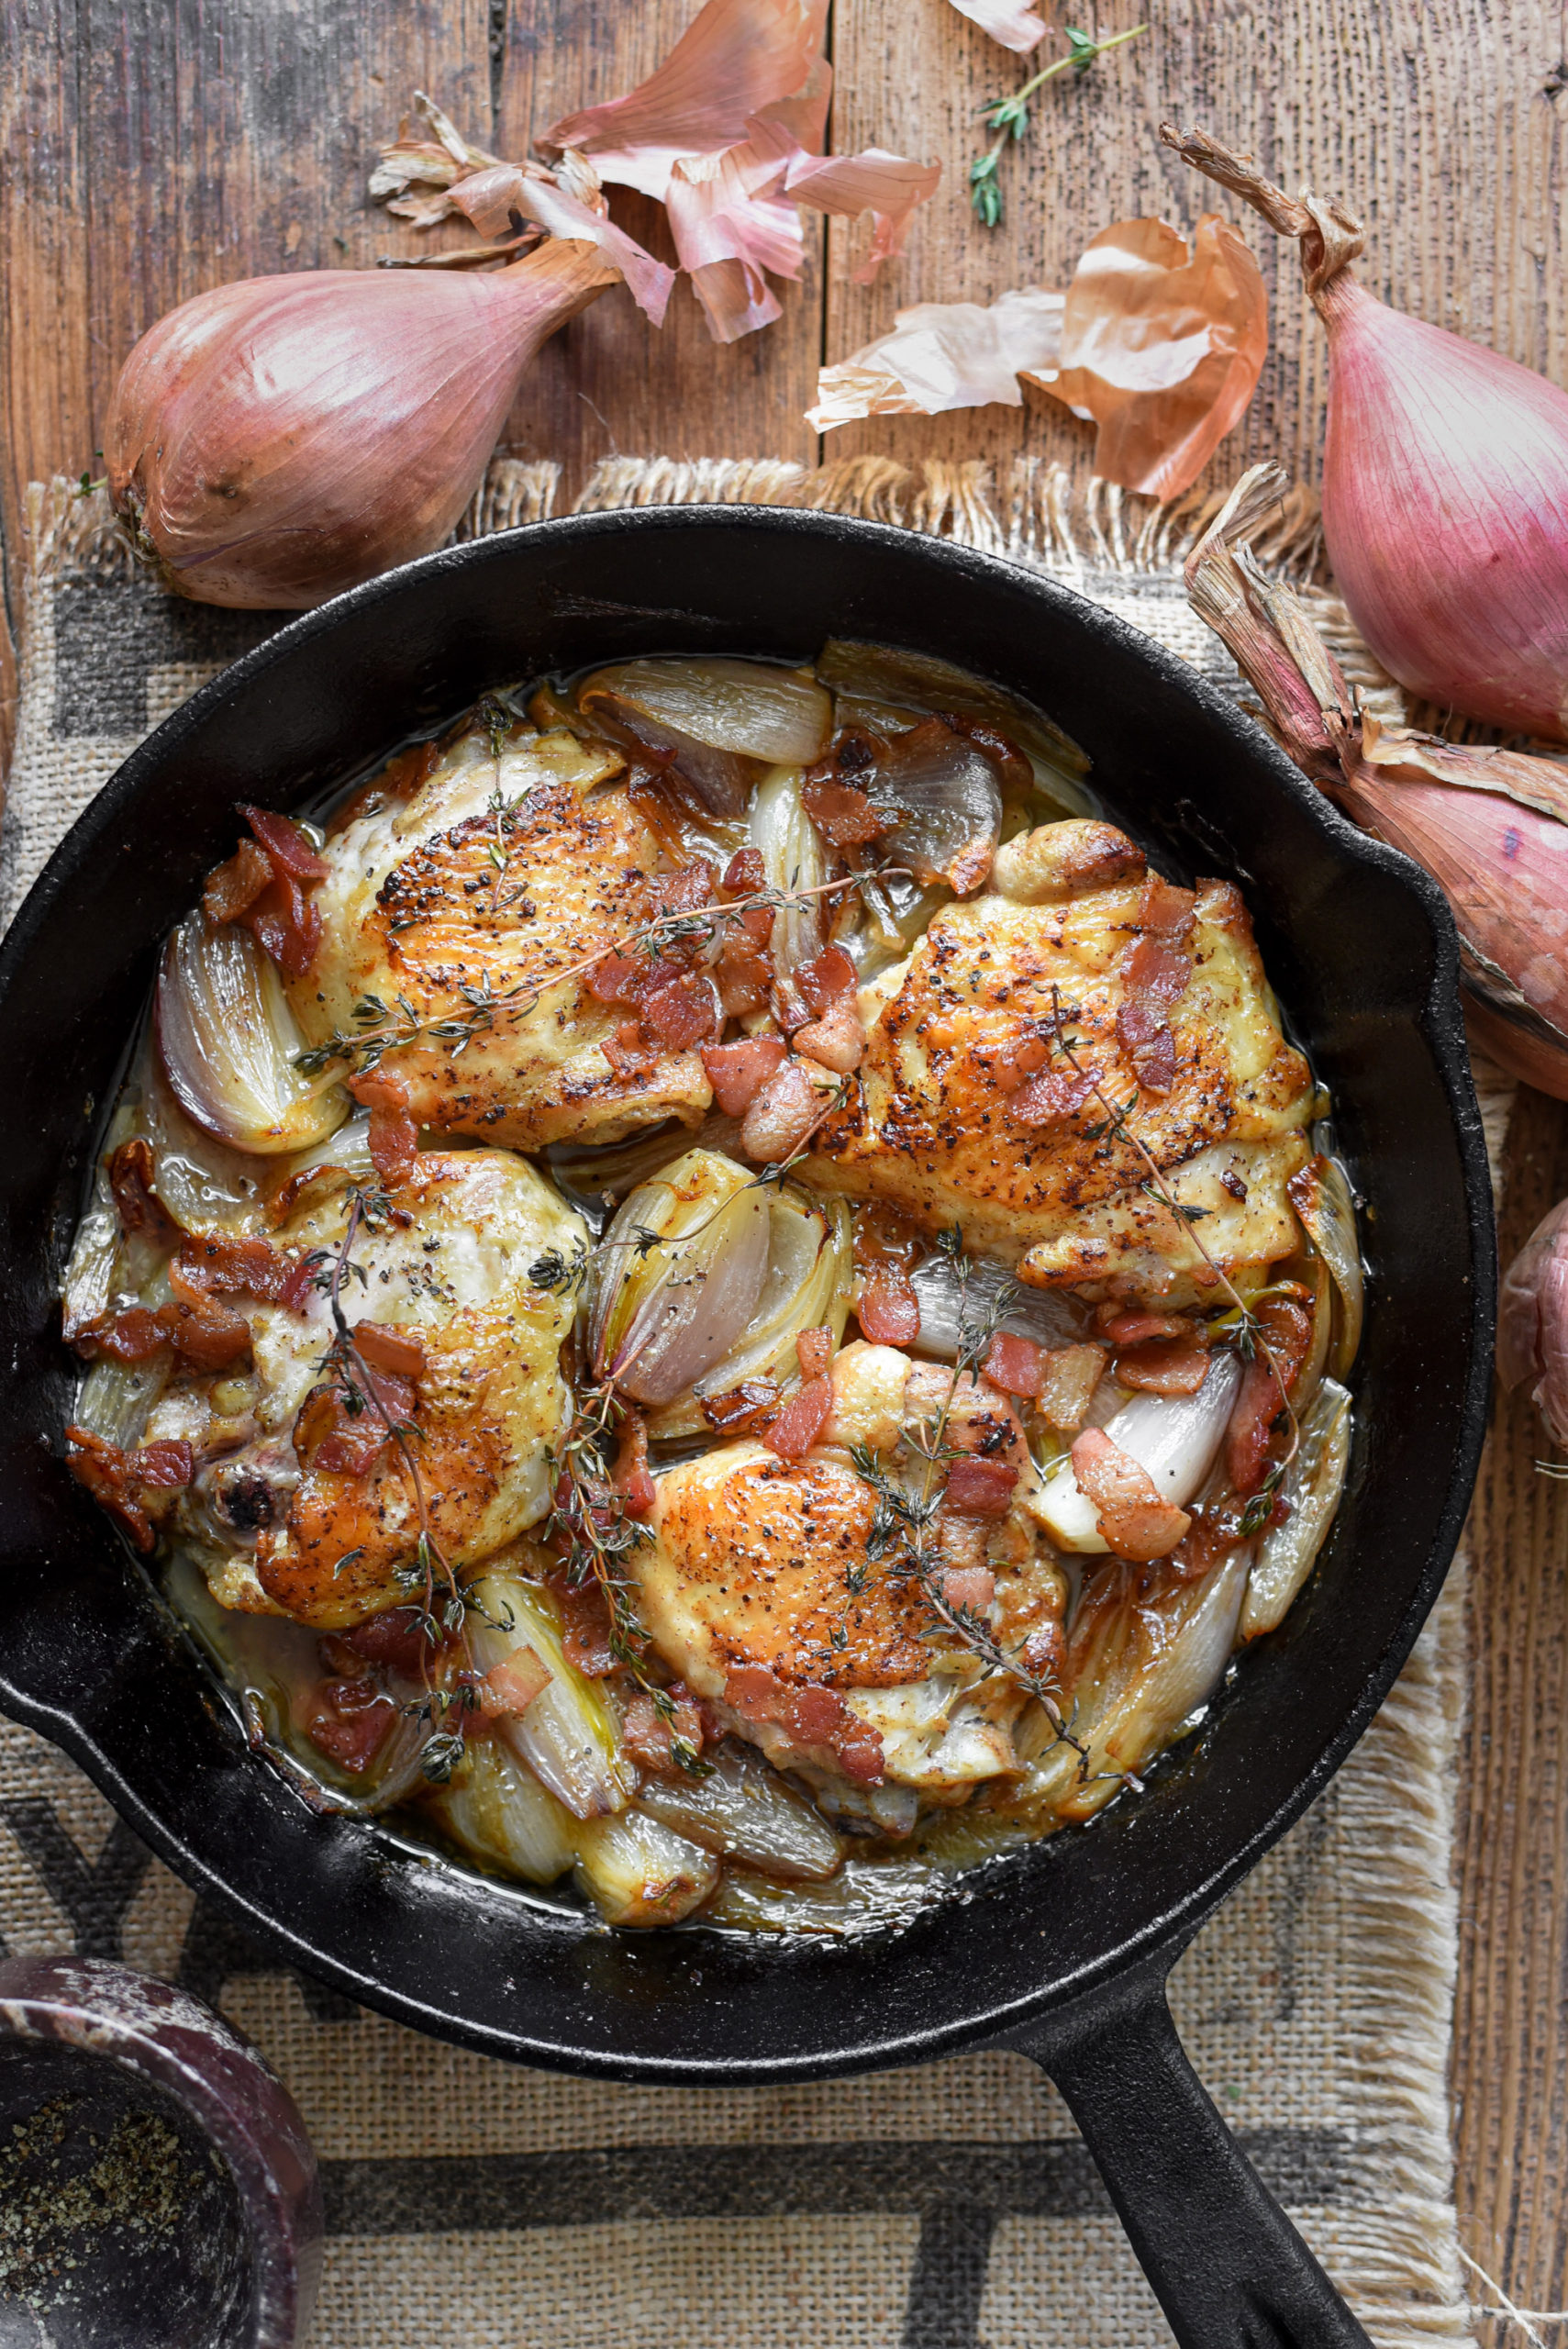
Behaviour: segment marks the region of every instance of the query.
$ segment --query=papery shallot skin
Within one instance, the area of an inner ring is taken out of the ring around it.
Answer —
[[[1568,1199],[1549,1212],[1508,1267],[1500,1292],[1496,1367],[1505,1386],[1511,1389],[1533,1378],[1531,1396],[1554,1442],[1568,1450]]]
[[[1384,666],[1413,695],[1493,725],[1568,740],[1568,393],[1510,359],[1383,305],[1345,273],[1325,288],[1319,303],[1329,335],[1330,381],[1322,498],[1324,534],[1336,583],[1362,636]],[[1376,462],[1380,452],[1397,452],[1397,473]]]
[[[172,590],[196,601],[243,608],[308,608],[391,566],[434,550],[446,540],[476,488],[523,373],[546,338],[617,278],[589,243],[554,240],[497,273],[314,272],[245,280],[194,297],[157,323],[131,351],[116,387],[104,433],[110,498],[137,547]]]

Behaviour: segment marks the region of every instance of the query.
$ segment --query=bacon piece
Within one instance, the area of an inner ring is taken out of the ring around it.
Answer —
[[[177,1356],[197,1370],[217,1370],[250,1353],[252,1333],[244,1316],[198,1293],[194,1300],[179,1298],[159,1308],[156,1319],[167,1334]]]
[[[1024,1641],[1019,1655],[1019,1661],[1025,1669],[1039,1680],[1059,1684],[1065,1657],[1065,1641],[1062,1624],[1060,1620],[1053,1620],[1031,1631]]]
[[[1152,870],[1147,875],[1140,896],[1136,926],[1143,932],[1184,942],[1189,936],[1194,926],[1196,893],[1169,883]]]
[[[978,1518],[1001,1518],[1008,1514],[1019,1471],[1006,1461],[970,1455],[955,1459],[951,1464],[943,1497],[945,1507],[960,1514]]]
[[[363,1319],[352,1328],[352,1339],[356,1352],[373,1370],[388,1373],[405,1380],[417,1381],[426,1371],[427,1358],[425,1341],[417,1329]]]
[[[724,1045],[706,1045],[701,1049],[704,1066],[720,1110],[728,1117],[743,1117],[759,1092],[783,1064],[786,1055],[784,1041],[774,1035],[763,1035]]]
[[[895,829],[897,819],[877,808],[863,791],[840,778],[836,760],[827,759],[806,771],[802,788],[802,806],[823,839],[834,847],[866,845]]]
[[[1175,1041],[1161,1005],[1151,997],[1135,996],[1123,1003],[1117,1014],[1116,1033],[1140,1085],[1145,1090],[1158,1094],[1169,1093],[1175,1075]]]
[[[1124,958],[1123,975],[1129,993],[1170,1007],[1179,1000],[1191,980],[1193,970],[1191,956],[1148,936],[1140,939]]]
[[[306,1734],[316,1748],[349,1776],[363,1776],[388,1736],[396,1719],[396,1709],[389,1697],[371,1679],[328,1682],[322,1690],[323,1703],[308,1722]]]
[[[843,949],[831,944],[798,967],[794,977],[807,1008],[820,1018],[831,1012],[840,1002],[854,1000],[860,984],[854,963]]]
[[[513,1649],[505,1660],[485,1675],[482,1686],[484,1695],[496,1711],[516,1717],[526,1712],[530,1704],[550,1685],[551,1673],[531,1646],[525,1644]]]
[[[801,1458],[815,1444],[831,1411],[833,1399],[832,1380],[824,1375],[811,1377],[783,1408],[764,1433],[761,1441],[781,1459],[792,1462]]]
[[[1162,1499],[1149,1472],[1097,1428],[1084,1430],[1074,1442],[1070,1458],[1078,1485],[1097,1512],[1098,1531],[1117,1556],[1144,1564],[1169,1554],[1186,1533],[1193,1520],[1187,1512]]]
[[[671,1050],[687,1050],[693,1045],[716,1038],[722,1025],[722,1013],[714,982],[705,974],[693,972],[674,977],[646,996],[641,1006],[643,1025]]]
[[[601,1677],[611,1670],[617,1661],[614,1652],[612,1620],[607,1604],[596,1578],[574,1587],[565,1575],[553,1578],[550,1586],[556,1598],[562,1620],[562,1644],[567,1660],[590,1677]]]
[[[1205,1382],[1210,1365],[1207,1352],[1187,1340],[1146,1344],[1118,1357],[1114,1375],[1119,1384],[1134,1390],[1166,1396],[1195,1394]]]
[[[212,1233],[187,1236],[182,1243],[176,1267],[182,1282],[191,1289],[220,1294],[248,1294],[265,1302],[281,1302],[286,1294],[295,1292],[302,1261],[279,1250],[266,1240]]]
[[[1245,1497],[1257,1490],[1264,1479],[1266,1457],[1273,1424],[1284,1408],[1280,1382],[1289,1393],[1310,1348],[1313,1320],[1301,1306],[1287,1298],[1270,1298],[1255,1308],[1263,1340],[1247,1364],[1226,1434],[1227,1470],[1235,1490]]]
[[[1024,1034],[1000,1042],[976,1046],[975,1058],[1002,1093],[1016,1094],[1025,1082],[1047,1066],[1049,1048],[1040,1038]]]
[[[699,856],[672,876],[657,876],[656,885],[660,915],[683,915],[698,910],[713,901],[715,895],[715,875],[711,863]]]
[[[808,1382],[828,1374],[836,1347],[834,1332],[828,1325],[801,1330],[796,1337],[796,1352],[803,1380]]]
[[[371,1110],[367,1147],[374,1168],[382,1183],[393,1186],[404,1181],[412,1171],[418,1154],[417,1130],[410,1112],[408,1087],[404,1078],[376,1067],[350,1078],[350,1088],[358,1102]]]
[[[73,1341],[75,1350],[87,1360],[104,1356],[128,1364],[148,1359],[170,1340],[152,1309],[139,1307],[128,1308],[108,1320],[82,1328]]]
[[[776,1382],[769,1376],[746,1381],[723,1395],[696,1398],[705,1421],[717,1432],[729,1434],[754,1432],[764,1417],[778,1404],[780,1391]]]
[[[392,1439],[388,1425],[400,1428],[412,1419],[416,1398],[414,1386],[400,1376],[366,1367],[359,1381],[372,1389],[357,1411],[350,1409],[348,1396],[341,1384],[324,1384],[310,1390],[295,1422],[294,1442],[296,1453],[308,1468],[363,1478],[371,1474]]]
[[[884,1264],[874,1267],[866,1280],[856,1310],[862,1336],[871,1343],[906,1348],[917,1340],[920,1328],[920,1311],[917,1295],[907,1272],[896,1264]]]
[[[1203,1342],[1203,1326],[1188,1317],[1129,1307],[1112,1299],[1095,1308],[1095,1330],[1113,1346],[1122,1348],[1138,1345],[1151,1340],[1181,1339],[1195,1342]]]
[[[260,895],[273,878],[272,863],[255,841],[242,841],[234,855],[209,874],[201,899],[203,913],[214,929],[237,918]]]
[[[722,943],[714,974],[725,1019],[743,1019],[768,1007],[773,978],[773,963],[740,927],[732,925]]]
[[[301,977],[313,961],[320,939],[322,919],[319,905],[306,896],[301,882],[288,874],[274,879],[241,917],[267,954],[286,976]]]
[[[321,1275],[319,1265],[312,1260],[312,1252],[306,1252],[293,1266],[275,1300],[284,1310],[298,1314],[303,1313]]]
[[[1036,1130],[1060,1123],[1078,1111],[1092,1094],[1098,1078],[1095,1074],[1052,1071],[1032,1076],[1010,1097],[1007,1114],[1018,1124]]]
[[[400,1673],[409,1678],[419,1678],[425,1664],[436,1652],[427,1633],[428,1618],[418,1607],[401,1607],[381,1612],[339,1636],[349,1649],[363,1658]]]
[[[799,1055],[840,1074],[848,1074],[860,1065],[866,1049],[867,1034],[851,996],[837,1001],[823,1018],[797,1028],[791,1040],[792,1049]]]
[[[739,851],[732,856],[722,876],[721,886],[725,895],[733,900],[761,892],[766,885],[766,869],[761,850],[747,848]]]
[[[606,1005],[631,1004],[640,1000],[638,991],[657,966],[651,955],[628,955],[613,951],[602,956],[595,965],[587,979],[587,990],[594,999]]]
[[[614,1075],[622,1081],[645,1074],[657,1064],[658,1052],[646,1041],[640,1020],[631,1019],[621,1023],[615,1037],[605,1040],[601,1048]]]
[[[699,1753],[704,1742],[704,1719],[698,1702],[679,1680],[664,1692],[674,1707],[672,1720],[662,1718],[651,1697],[640,1691],[627,1703],[623,1722],[623,1744],[639,1766],[656,1776],[681,1777],[684,1765],[673,1757],[673,1742],[677,1735]]]
[[[241,804],[238,810],[250,829],[266,855],[275,875],[299,881],[326,879],[329,869],[297,822],[284,816],[250,804]]]
[[[152,1148],[144,1138],[135,1137],[120,1144],[112,1154],[107,1167],[109,1185],[123,1228],[128,1234],[141,1235],[156,1246],[172,1248],[181,1241],[181,1230],[155,1193],[156,1163]]]
[[[77,1423],[66,1428],[66,1464],[72,1476],[123,1526],[139,1551],[150,1553],[156,1540],[149,1497],[155,1494],[169,1496],[191,1484],[195,1468],[190,1444],[177,1440],[161,1440],[137,1450],[121,1449]]]
[[[613,1480],[628,1514],[639,1519],[648,1516],[657,1500],[657,1487],[649,1467],[647,1426],[640,1413],[628,1408],[620,1431]]]
[[[943,1600],[952,1609],[984,1617],[993,1603],[995,1592],[995,1575],[992,1570],[979,1565],[944,1571],[940,1579]]]
[[[753,1099],[746,1112],[740,1139],[741,1152],[756,1163],[781,1163],[789,1159],[807,1138],[822,1113],[825,1104],[804,1062],[787,1057]]]
[[[836,1692],[816,1683],[792,1689],[763,1665],[742,1665],[731,1670],[726,1677],[724,1701],[744,1720],[753,1723],[777,1723],[802,1744],[826,1746],[834,1752],[845,1774],[864,1784],[878,1783],[883,1776],[881,1742],[874,1732],[853,1716]]]

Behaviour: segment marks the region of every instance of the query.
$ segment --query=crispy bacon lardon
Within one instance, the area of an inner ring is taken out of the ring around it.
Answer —
[[[495,759],[482,736],[465,736],[408,797],[363,794],[323,852],[329,874],[317,893],[322,940],[308,973],[290,991],[308,1044],[355,1028],[355,1007],[368,996],[411,1007],[422,1023],[471,1015],[474,997],[579,966],[658,915],[663,856],[627,788],[613,782],[620,754],[562,732],[512,742]],[[414,1123],[529,1151],[557,1140],[605,1141],[672,1116],[696,1122],[711,1102],[711,1089],[696,1049],[628,1056],[614,1048],[627,1012],[595,998],[584,976],[541,990],[532,1009],[497,1014],[454,1054],[453,1040],[425,1037],[385,1052],[376,1074],[399,1080]]]
[[[1042,1286],[1109,1280],[1141,1294],[1169,1294],[1205,1275],[1187,1224],[1140,1188],[1148,1171],[1137,1151],[1113,1131],[1084,1075],[1090,1073],[1155,1160],[1179,1201],[1202,1210],[1201,1233],[1211,1256],[1226,1266],[1275,1261],[1299,1244],[1284,1184],[1306,1161],[1313,1085],[1306,1062],[1281,1037],[1244,903],[1229,884],[1203,882],[1194,898],[1149,875],[1135,846],[1106,825],[1084,821],[1046,827],[1001,851],[991,893],[941,909],[906,963],[862,994],[871,1039],[845,1108],[823,1126],[803,1179],[896,1207],[932,1232],[960,1223],[969,1246],[1017,1264],[1024,1280]],[[1052,1046],[1058,1005],[1073,1061]]]

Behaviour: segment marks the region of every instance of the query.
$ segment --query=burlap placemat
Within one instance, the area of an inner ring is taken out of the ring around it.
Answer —
[[[313,2349],[399,2349],[439,2336],[483,2349],[635,2349],[721,2333],[735,2349],[1151,2348],[1171,2339],[1061,2101],[1023,2057],[992,2054],[827,2086],[705,2092],[626,2087],[511,2068],[409,2033],[274,1963],[151,1858],[72,1764],[35,1734],[0,1720],[0,1951],[105,1954],[181,1981],[251,2034],[296,2095],[324,2165],[330,2238]],[[1456,1952],[1451,1789],[1465,1674],[1459,1567],[1396,1688],[1354,1756],[1315,1808],[1221,1909],[1175,1972],[1173,2007],[1195,2063],[1241,2140],[1384,2349],[1471,2340],[1451,2199],[1446,2078]],[[149,729],[275,622],[172,602],[131,572],[98,502],[57,484],[34,490],[18,739],[0,855],[0,902],[7,918],[68,824]],[[1184,605],[1176,561],[1205,505],[1159,508],[1097,487],[1076,502],[1060,468],[1024,460],[998,484],[979,467],[923,467],[859,458],[810,476],[787,464],[616,460],[598,468],[580,505],[787,501],[870,513],[1050,568],[1234,687],[1234,672]],[[552,510],[556,469],[498,463],[464,529],[478,533]],[[1263,552],[1307,583],[1319,558],[1313,515],[1303,501]],[[1318,607],[1353,662],[1341,615],[1319,587]]]

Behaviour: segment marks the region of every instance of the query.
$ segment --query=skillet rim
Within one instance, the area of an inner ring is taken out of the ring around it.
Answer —
[[[521,543],[550,548],[582,539],[703,531],[872,541],[946,572],[959,584],[973,575],[1069,608],[1077,620],[1191,702],[1318,829],[1338,859],[1363,863],[1419,907],[1430,944],[1431,981],[1411,1022],[1429,1050],[1451,1123],[1464,1195],[1471,1268],[1465,1381],[1456,1412],[1461,1434],[1425,1566],[1380,1656],[1334,1733],[1269,1816],[1157,1917],[1073,1972],[980,2013],[830,2051],[737,2062],[608,2054],[470,2021],[365,1976],[257,1905],[163,1822],[79,1718],[14,1686],[0,1664],[0,1709],[61,1745],[167,1865],[240,1920],[249,1934],[393,2020],[489,2054],[580,2075],[699,2085],[816,2078],[917,2061],[1004,2038],[1162,1951],[1175,1952],[1329,1783],[1381,1707],[1443,1584],[1470,1501],[1488,1414],[1497,1271],[1490,1178],[1460,1012],[1458,941],[1450,909],[1436,882],[1406,856],[1352,826],[1257,725],[1187,662],[1122,618],[1054,577],[971,547],[889,525],[795,507],[643,507],[562,517],[440,550],[381,575],[287,622],[198,690],[144,740],[106,782],[53,851],[0,944],[0,1009],[83,860],[97,851],[102,832],[150,785],[164,758],[201,729],[211,712],[354,614],[420,586],[435,593],[450,573],[502,561]],[[762,1943],[758,1959],[784,1970],[796,1944],[774,1952]],[[921,1921],[940,1931],[941,1906]]]

